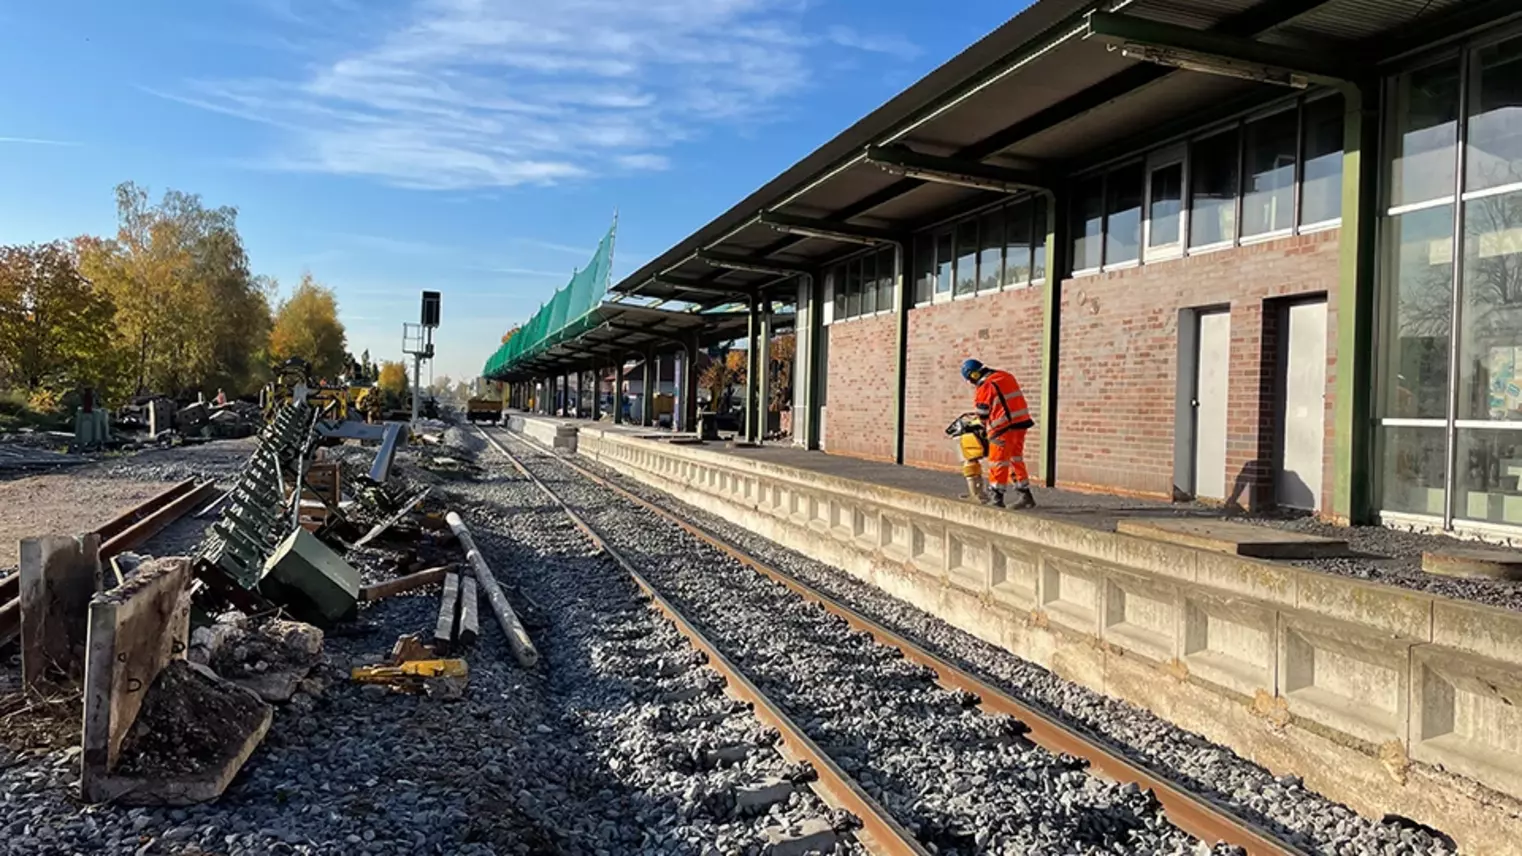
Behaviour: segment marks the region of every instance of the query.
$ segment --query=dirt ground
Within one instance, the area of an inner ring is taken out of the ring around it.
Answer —
[[[174,482],[129,480],[118,478],[93,477],[87,473],[75,471],[0,481],[0,570],[13,569],[19,565],[19,541],[23,538],[49,534],[83,534],[171,486]]]

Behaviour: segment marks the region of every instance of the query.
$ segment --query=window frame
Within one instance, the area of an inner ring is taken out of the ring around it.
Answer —
[[[1304,107],[1306,100],[1302,97],[1287,105],[1279,105],[1248,115],[1241,120],[1239,134],[1239,155],[1237,205],[1236,242],[1238,246],[1246,246],[1291,236],[1298,232],[1302,192],[1302,179],[1304,163]],[[1290,207],[1290,224],[1286,227],[1248,235],[1245,230],[1246,199],[1248,179],[1247,170],[1247,127],[1255,122],[1271,119],[1289,111],[1294,111],[1295,127],[1295,147]]]
[[[1300,97],[1298,103],[1300,114],[1299,123],[1300,129],[1297,144],[1297,171],[1295,188],[1296,198],[1294,217],[1296,234],[1309,234],[1334,228],[1340,227],[1342,220],[1341,205],[1337,217],[1308,223],[1304,221],[1304,188],[1306,161],[1306,109],[1311,104],[1322,100],[1343,99],[1344,115],[1346,111],[1346,99],[1339,91],[1328,89]],[[1340,150],[1342,157],[1346,157],[1346,132],[1344,128],[1343,142]]]
[[[1189,180],[1189,146],[1184,140],[1147,153],[1144,188],[1144,210],[1142,244],[1140,258],[1143,263],[1181,258],[1184,254],[1189,226],[1188,194]],[[1152,245],[1152,197],[1154,173],[1177,165],[1181,175],[1180,187],[1178,235],[1176,239],[1168,244]]]
[[[1148,198],[1147,193],[1150,182],[1150,172],[1147,165],[1146,156],[1114,163],[1105,169],[1103,181],[1103,198],[1100,239],[1101,255],[1101,272],[1108,272],[1125,270],[1141,266],[1143,251],[1145,245]],[[1142,169],[1142,181],[1140,211],[1141,225],[1137,255],[1135,259],[1114,263],[1109,261],[1110,211],[1110,193],[1112,176],[1121,170],[1140,165]]]
[[[1221,240],[1195,246],[1191,232],[1180,235],[1185,244],[1185,254],[1190,256],[1207,254],[1238,247],[1241,231],[1244,143],[1244,122],[1240,118],[1234,122],[1188,139],[1190,164],[1189,183],[1185,185],[1185,208],[1189,213],[1191,231],[1193,224],[1193,205],[1195,194],[1193,184],[1196,144],[1226,134],[1236,134],[1236,171],[1233,204],[1234,211],[1231,235]]]
[[[1108,169],[1102,171],[1078,176],[1069,185],[1072,190],[1071,194],[1073,201],[1070,207],[1069,263],[1070,267],[1076,265],[1078,230],[1080,222],[1087,224],[1087,218],[1080,221],[1081,212],[1079,203],[1083,197],[1083,192],[1089,182],[1097,182],[1098,189],[1100,230],[1095,239],[1099,242],[1098,263],[1094,266],[1082,268],[1073,267],[1070,276],[1074,278],[1099,274],[1104,271],[1105,209]],[[1086,240],[1090,237],[1084,234]]]

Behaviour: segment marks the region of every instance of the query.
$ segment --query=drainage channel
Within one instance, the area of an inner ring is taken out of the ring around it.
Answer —
[[[1012,717],[1028,729],[1025,738],[1051,752],[1083,759],[1089,772],[1124,785],[1132,784],[1152,794],[1173,826],[1203,842],[1218,842],[1237,847],[1252,855],[1302,854],[1306,852],[1135,763],[1070,726],[1023,703],[998,688],[935,655],[923,647],[788,574],[770,566],[704,528],[642,498],[526,438],[513,436],[511,441],[523,443],[605,490],[672,524],[699,541],[843,620],[849,627],[902,654],[905,660],[931,670],[937,683],[948,690],[970,694],[984,713]],[[662,604],[675,611],[623,557],[616,554],[571,508],[489,433],[482,431],[492,446],[564,508]],[[896,822],[890,828],[903,829]]]

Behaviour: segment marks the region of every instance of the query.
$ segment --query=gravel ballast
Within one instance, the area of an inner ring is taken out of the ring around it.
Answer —
[[[788,573],[912,639],[1024,701],[1096,735],[1143,764],[1283,835],[1287,840],[1313,852],[1352,856],[1363,854],[1456,853],[1451,840],[1392,818],[1387,822],[1370,819],[1304,788],[1297,776],[1280,777],[1218,745],[1175,726],[1146,711],[1060,679],[1044,669],[955,628],[832,567],[813,560],[590,461],[578,458],[576,462],[655,504],[699,524],[771,566]]]
[[[850,819],[832,811],[798,782],[808,777],[770,748],[774,736],[721,691],[721,683],[678,634],[640,599],[632,582],[528,482],[496,472],[450,484],[449,507],[461,512],[544,656],[537,671],[519,669],[496,622],[483,619],[478,643],[463,654],[471,669],[463,700],[400,694],[347,681],[349,668],[381,660],[400,634],[429,632],[438,614],[438,587],[410,592],[362,608],[359,623],[332,628],[324,642],[329,665],[317,669],[290,703],[278,706],[270,732],[220,801],[177,809],[89,806],[78,803],[78,701],[53,700],[57,728],[41,731],[40,714],[22,713],[9,724],[27,725],[25,733],[0,727],[0,853],[406,854],[700,854],[764,854],[769,843],[809,832],[833,843],[823,852],[860,853],[849,833]],[[744,793],[779,780],[787,786],[779,802],[744,811]],[[365,551],[355,551],[366,583],[391,577]],[[0,663],[0,690],[14,691],[15,658]],[[27,709],[25,697],[0,697],[0,715]],[[410,450],[398,458],[402,473],[418,477]],[[445,447],[465,459],[470,449]]]
[[[1192,853],[1199,843],[1167,822],[1151,794],[1088,775],[1078,759],[1054,755],[1022,738],[1023,726],[1012,718],[980,714],[966,695],[946,691],[933,683],[931,673],[848,627],[844,622],[647,511],[592,484],[536,448],[499,434],[517,456],[633,563],[855,778],[921,841],[943,853]]]

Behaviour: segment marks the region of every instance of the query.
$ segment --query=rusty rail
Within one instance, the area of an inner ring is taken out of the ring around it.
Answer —
[[[693,536],[845,620],[854,629],[868,633],[879,643],[898,649],[909,660],[933,670],[940,686],[977,695],[982,711],[1010,715],[1029,726],[1028,739],[1053,752],[1084,758],[1092,771],[1117,782],[1135,784],[1154,793],[1170,821],[1181,830],[1209,844],[1220,841],[1241,847],[1251,856],[1306,856],[1306,852],[1259,826],[1141,766],[1109,746],[1040,711],[793,576],[764,563],[715,534],[546,449],[573,472],[671,522]],[[533,479],[490,435],[487,439],[510,459],[519,472]]]
[[[141,546],[172,523],[183,517],[216,490],[213,481],[199,482],[193,478],[181,482],[137,505],[94,530],[101,538],[99,557],[103,561]],[[20,632],[19,571],[0,580],[0,645],[6,644]]]
[[[540,489],[550,500],[559,506],[596,547],[622,568],[651,600],[652,604],[708,659],[708,665],[726,679],[726,693],[750,705],[757,719],[778,731],[783,754],[792,761],[809,763],[818,777],[809,785],[820,798],[833,807],[850,812],[863,824],[854,834],[869,852],[886,856],[929,856],[929,852],[872,797],[863,789],[733,663],[646,580],[623,555],[611,547],[593,527],[572,509],[552,490],[523,466],[520,461],[487,432],[476,426],[488,443],[504,456],[517,472]]]

